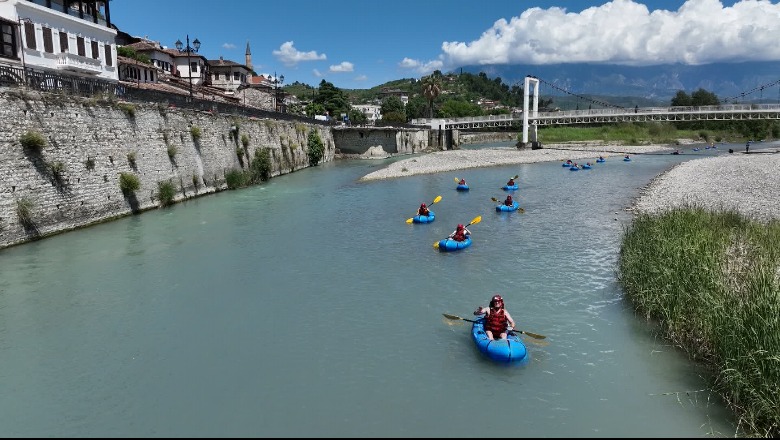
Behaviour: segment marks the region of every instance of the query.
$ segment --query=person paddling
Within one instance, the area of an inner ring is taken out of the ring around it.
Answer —
[[[509,329],[513,330],[515,327],[515,322],[507,310],[505,310],[503,298],[497,294],[492,297],[488,308],[480,306],[474,311],[474,315],[486,315],[484,318],[484,330],[489,340],[502,339],[506,339],[507,335]],[[494,335],[498,335],[497,339]]]
[[[456,241],[461,242],[466,240],[472,233],[462,224],[458,224],[455,231],[454,231],[447,237]]]
[[[511,207],[514,205],[514,202],[511,195],[507,195],[507,196],[504,202],[504,205]]]
[[[430,212],[425,203],[422,203],[417,213],[420,216],[429,216]]]

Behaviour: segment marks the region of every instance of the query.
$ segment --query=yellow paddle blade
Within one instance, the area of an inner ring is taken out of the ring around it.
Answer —
[[[525,211],[522,207],[518,207],[517,212],[521,213],[521,214],[525,213]]]
[[[440,195],[436,197],[432,203],[433,204],[438,203],[442,198],[442,196]]]
[[[518,179],[519,175],[515,175],[512,179],[514,180]]]
[[[476,216],[468,225],[478,224],[477,223],[481,222],[482,217],[480,216]]]
[[[456,183],[460,183],[460,179],[456,178],[454,178],[454,179]]]
[[[433,247],[436,249],[439,249],[439,243],[438,241],[433,243]]]
[[[411,224],[413,222],[413,218],[410,218],[406,220],[407,225],[408,224]]]
[[[491,197],[491,200],[494,202],[498,202],[499,200],[497,198],[493,197]]]
[[[461,320],[464,319],[459,316],[449,314],[445,313],[443,313],[443,317],[444,316],[449,319],[456,320]]]

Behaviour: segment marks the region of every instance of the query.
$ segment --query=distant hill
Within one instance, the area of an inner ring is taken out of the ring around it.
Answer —
[[[574,94],[586,96],[630,96],[644,98],[648,100],[668,102],[680,89],[689,94],[701,88],[716,94],[721,100],[739,97],[739,102],[780,101],[780,90],[778,84],[759,90],[763,86],[780,80],[780,62],[742,62],[738,63],[720,63],[694,66],[678,64],[637,67],[585,63],[542,65],[496,65],[464,66],[461,71],[475,74],[483,72],[490,77],[499,77],[505,83],[511,85],[517,83],[522,87],[526,75],[532,75],[544,81],[540,86],[540,95],[551,96],[557,101],[567,94],[556,87]],[[459,73],[461,69],[455,69],[451,73]],[[747,93],[743,99],[740,93]]]

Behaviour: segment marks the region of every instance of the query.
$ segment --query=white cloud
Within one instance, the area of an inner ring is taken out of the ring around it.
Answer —
[[[279,49],[272,52],[277,59],[285,65],[289,67],[297,65],[298,62],[309,61],[326,60],[327,58],[325,54],[318,55],[316,51],[302,52],[294,48],[294,41],[289,41],[282,44]]]
[[[426,62],[421,62],[421,61],[408,58],[404,58],[398,65],[400,68],[412,70],[422,75],[426,75],[431,73],[436,70],[441,70],[445,64],[440,60],[434,60]]]
[[[366,81],[368,79],[366,75],[360,75],[356,77],[353,79],[356,81]]]
[[[337,73],[351,72],[354,70],[354,66],[352,63],[344,61],[337,65],[331,65],[329,69],[330,72]]]
[[[742,0],[727,8],[718,0],[688,0],[677,10],[649,10],[645,4],[632,0],[614,0],[574,13],[562,7],[528,8],[518,17],[498,20],[476,40],[469,42],[442,42],[443,55],[439,59],[448,67],[477,64],[543,64],[575,62],[607,63],[639,66],[670,63],[701,64],[716,62],[742,62],[752,60],[780,60],[780,44],[776,41],[780,30],[780,5],[767,0]],[[424,63],[406,58],[400,63],[401,67],[423,70],[430,69],[435,62]]]
[[[322,76],[321,72],[317,69],[313,69],[312,72],[315,77],[322,77]]]
[[[224,43],[223,45],[222,43],[222,48],[230,50],[233,49],[237,48],[236,47],[234,44],[230,43]]]

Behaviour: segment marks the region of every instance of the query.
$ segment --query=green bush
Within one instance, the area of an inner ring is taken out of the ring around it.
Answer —
[[[66,170],[66,167],[64,163],[60,161],[52,162],[46,164],[46,165],[50,172],[52,176],[58,183],[62,183],[63,175]]]
[[[25,227],[30,227],[34,226],[33,217],[33,203],[29,199],[25,198],[21,198],[16,201],[16,212],[20,223]]]
[[[199,179],[197,174],[193,174],[192,177],[192,183],[194,188],[198,188],[199,184]]]
[[[240,188],[246,186],[247,182],[247,178],[245,173],[240,170],[233,169],[227,172],[225,176],[228,189],[235,189]]]
[[[249,145],[250,141],[249,137],[245,134],[244,133],[241,137],[241,141],[244,148],[247,148]]]
[[[178,153],[178,149],[173,145],[168,145],[167,149],[167,153],[170,159],[173,160],[177,154]]]
[[[270,150],[266,148],[255,150],[255,152],[250,167],[250,180],[252,183],[256,183],[260,181],[266,181],[270,179],[272,170],[272,164],[270,156]]]
[[[127,159],[130,166],[134,168],[136,167],[136,152],[132,151],[127,153]]]
[[[199,126],[192,126],[190,129],[190,133],[193,139],[196,140],[200,139],[202,135],[202,132]]]
[[[47,143],[45,138],[41,133],[34,131],[29,131],[20,137],[20,143],[24,148],[32,151],[39,152],[45,147]]]
[[[127,116],[131,118],[135,116],[136,108],[135,104],[122,102],[118,104],[118,106]]]
[[[140,180],[135,174],[122,172],[120,173],[119,184],[121,190],[124,195],[127,196],[133,195],[140,187]]]
[[[160,201],[160,205],[163,207],[173,204],[176,191],[175,187],[170,180],[158,182],[158,197]]]
[[[311,130],[309,133],[307,142],[308,146],[308,155],[309,161],[311,166],[316,166],[324,156],[324,146],[320,137],[317,131]]]

